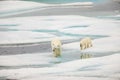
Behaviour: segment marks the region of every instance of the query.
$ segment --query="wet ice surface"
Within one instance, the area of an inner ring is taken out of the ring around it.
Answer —
[[[51,56],[49,55],[51,54],[29,54],[9,56],[1,56],[0,58],[2,62],[1,61],[1,65],[8,66],[10,67],[8,68],[4,68],[0,70],[0,73],[2,77],[6,76],[7,78],[14,79],[27,80],[31,79],[35,79],[37,80],[39,77],[39,79],[43,78],[47,79],[51,77],[53,78],[60,77],[62,76],[63,78],[68,77],[71,79],[69,76],[79,79],[79,78],[84,77],[85,79],[89,78],[89,77],[94,79],[95,78],[101,78],[105,79],[107,78],[112,80],[113,79],[117,80],[118,78],[119,80],[119,66],[120,68],[119,61],[120,61],[119,58],[120,57],[119,53],[116,53],[116,54],[108,56],[95,58],[86,59],[80,60],[81,59],[64,62],[61,62],[68,57],[63,56],[60,58],[55,58]],[[67,54],[68,56],[70,55],[68,54]],[[45,77],[49,76],[48,77],[48,78]],[[14,59],[14,63],[13,61]],[[100,79],[96,79],[98,80]]]
[[[27,17],[15,18],[1,19],[0,26],[3,31],[0,32],[0,36],[2,37],[0,43],[2,44],[7,43],[5,44],[14,43],[25,43],[45,41],[50,41],[51,39],[51,38],[59,36],[62,39],[80,38],[87,36],[89,36],[93,38],[105,37],[111,35],[119,35],[119,32],[120,30],[118,29],[120,24],[119,21],[113,20],[104,20],[92,18],[85,17],[79,16],[54,16],[42,17],[37,16],[39,17]],[[93,29],[94,27],[94,31]],[[14,26],[15,25],[17,26]]]
[[[40,80],[38,79],[47,80],[45,79],[59,80],[63,79],[78,80],[82,79],[87,80],[119,80],[120,78],[120,69],[119,71],[120,63],[119,65],[120,59],[119,60],[120,54],[120,26],[119,15],[115,15],[106,17],[93,17],[95,18],[87,17],[70,15],[68,16],[46,16],[20,17],[8,18],[0,19],[0,55],[0,79],[4,79],[6,78],[10,79],[27,80]],[[62,46],[62,56],[57,58],[53,57],[52,50],[51,52],[50,41],[55,37],[59,37],[62,41],[63,45]],[[85,37],[92,37],[93,47],[89,48],[85,50],[81,51],[79,45],[79,41]],[[86,59],[80,59],[80,55],[85,53],[92,54],[92,58]]]
[[[0,58],[0,77],[3,78],[18,79],[22,80],[43,79],[43,80],[48,79],[72,79],[77,79],[75,80],[83,79],[87,80],[88,79],[96,79],[94,80],[105,79],[112,80],[112,79],[116,80],[120,78],[119,63],[120,60],[119,57],[120,50],[119,45],[120,37],[119,30],[120,32],[119,25],[120,25],[119,20],[103,19],[92,18],[80,16],[50,16],[46,17],[31,17],[0,19],[1,28],[12,29],[16,29],[17,31],[13,31],[5,30],[1,31],[0,34],[2,38],[0,40],[1,50],[8,50],[7,53],[12,55],[1,55]],[[50,47],[50,43],[51,39],[59,36],[63,43],[62,50],[62,56],[58,58],[53,57],[52,52]],[[80,51],[79,44],[80,39],[85,37],[88,36],[92,38],[93,43],[93,47],[87,49],[82,51]],[[81,53],[87,53],[93,55],[93,58],[86,59],[82,59],[81,61],[80,57]],[[17,55],[13,55],[12,51],[16,54]],[[32,20],[31,20],[27,18],[32,18]],[[9,27],[8,24],[12,24]],[[11,53],[9,49],[13,50],[11,51]],[[15,24],[19,24],[20,25],[15,25]],[[12,21],[9,19],[13,19]],[[4,54],[7,52],[3,52]],[[20,35],[19,37],[17,36]]]

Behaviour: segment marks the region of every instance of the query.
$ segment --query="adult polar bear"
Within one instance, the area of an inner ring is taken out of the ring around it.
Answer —
[[[80,49],[82,50],[92,47],[92,42],[91,38],[87,37],[85,38],[83,38],[80,42]]]
[[[54,57],[58,57],[61,56],[61,44],[62,46],[60,39],[56,38],[54,38],[51,42],[52,52],[53,50]]]

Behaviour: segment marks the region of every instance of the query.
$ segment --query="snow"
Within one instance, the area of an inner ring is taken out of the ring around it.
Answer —
[[[74,3],[62,4],[50,4],[40,3],[29,1],[30,2],[26,1],[0,1],[0,5],[1,9],[0,7],[0,13],[12,11],[17,11],[15,10],[19,11],[18,10],[30,9],[38,7],[42,7],[53,6],[51,7],[55,6],[53,7],[60,6],[67,6],[65,5],[70,6],[76,6],[74,5],[81,6],[86,6],[93,5],[93,3],[91,2],[78,2]]]
[[[15,69],[11,69],[5,70],[7,69],[0,70],[0,74],[1,74],[0,76],[7,76],[8,78],[15,79],[13,78],[17,79],[21,79],[26,80],[32,79],[36,80],[42,78],[49,79],[49,75],[51,78],[54,74],[54,78],[57,80],[60,80],[55,76],[63,76],[63,79],[67,77],[67,76],[71,76],[71,74],[74,79],[75,76],[84,76],[82,77],[86,79],[85,80],[89,78],[89,77],[98,78],[94,76],[100,76],[102,78],[108,78],[115,79],[120,77],[118,76],[114,76],[117,75],[115,74],[120,75],[119,73],[120,69],[119,71],[120,63],[119,65],[120,60],[120,58],[119,60],[120,54],[118,53],[116,53],[116,54],[108,56],[101,57],[97,58],[92,58],[88,59],[78,60],[68,62],[57,64],[52,67],[36,68],[25,68]],[[9,56],[8,59],[10,59]],[[42,60],[44,58],[43,56]],[[95,79],[98,80],[100,79]],[[33,56],[32,58],[34,58]],[[92,71],[92,75],[91,73]],[[48,74],[48,78],[47,76]],[[79,77],[75,77],[77,78]],[[72,79],[71,77],[70,79]],[[48,59],[49,61],[49,58]]]
[[[0,19],[0,24],[1,29],[7,29],[9,30],[4,32],[0,32],[2,37],[0,44],[7,43],[14,43],[14,42],[18,43],[23,39],[22,43],[23,42],[27,42],[28,40],[25,41],[24,39],[31,39],[28,41],[36,40],[35,38],[43,38],[43,37],[47,39],[48,38],[52,38],[57,36],[58,35],[63,35],[58,37],[61,37],[61,39],[66,37],[71,38],[69,37],[73,38],[72,34],[73,35],[79,35],[77,36],[73,36],[77,38],[81,36],[82,35],[100,36],[120,36],[120,30],[119,28],[120,22],[115,20],[108,20],[93,18],[86,17],[80,16],[68,15],[70,16],[45,16],[27,17],[10,18],[4,19]],[[23,38],[17,36],[17,35],[21,35]],[[18,30],[16,31],[9,31],[10,30]],[[23,37],[23,33],[25,34]],[[38,40],[42,41],[40,39]],[[52,34],[55,33],[57,34]],[[8,35],[9,33],[9,37]],[[8,26],[5,26],[6,25]],[[15,33],[17,34],[14,34]],[[26,37],[27,36],[29,37]]]
[[[24,79],[21,80],[25,80],[34,80],[32,79],[37,80],[41,79],[44,80],[49,80],[47,79],[56,80],[102,80],[100,79],[105,80],[112,80],[114,79],[106,78],[102,78],[88,77],[79,77],[65,76],[50,76],[46,75],[48,76],[43,75],[41,76],[35,76],[35,78],[33,77],[34,78]]]
[[[40,3],[29,1],[30,2],[26,1],[0,1],[0,17],[3,16],[1,17],[6,16],[12,15],[19,14],[27,12],[31,12],[35,10],[39,10],[38,9],[40,10],[41,8],[41,10],[46,8],[44,7],[52,6],[47,4],[41,3]]]
[[[55,60],[52,56],[50,57],[51,54],[50,53],[46,53],[42,54],[37,53],[35,54],[29,54],[15,55],[4,56],[0,56],[0,66],[19,66],[32,65],[30,66],[35,65],[50,65],[50,62],[52,62],[52,60]]]
[[[61,4],[59,5],[66,6],[92,6],[93,4],[93,2],[76,2],[72,3]]]
[[[120,37],[106,37],[108,38],[103,38],[94,40],[93,43],[93,47],[90,49],[85,50],[85,52],[92,52],[90,51],[95,52],[115,52],[120,51],[120,47],[119,49],[120,44],[119,41],[120,41]]]
[[[80,16],[76,16],[72,15],[70,16],[47,16],[49,17],[43,16],[29,17],[14,18],[2,19],[0,20],[0,24],[18,24],[18,26],[16,27],[12,27],[15,29],[26,30],[41,29],[46,29],[50,30],[48,29],[52,30],[51,29],[53,30],[58,29],[62,29],[60,28],[76,25],[81,25],[81,26],[85,25],[89,25],[91,22],[90,20],[88,23],[88,18],[86,17]],[[79,23],[79,19],[81,22],[82,23]],[[73,23],[68,23],[71,22]],[[12,29],[11,27],[10,29]],[[85,21],[87,22],[84,22]]]
[[[84,35],[102,35],[106,36],[115,35],[120,35],[119,31],[120,33],[119,25],[120,25],[119,21],[116,25],[116,22],[112,21],[114,22],[102,20],[95,20],[98,21],[93,23],[95,24],[91,24],[89,27],[83,28],[76,29],[78,28],[76,28],[72,29],[74,28],[70,29],[72,28],[68,29],[64,29],[60,30],[61,32],[73,34],[78,34],[81,35],[79,34]]]
[[[5,29],[7,31],[2,31],[0,36],[3,38],[0,38],[0,44],[11,43],[11,44],[16,43],[26,43],[27,41],[30,42],[35,42],[42,41],[42,39],[41,40],[39,39],[35,39],[38,38],[42,38],[44,39],[45,37],[48,41],[52,40],[47,38],[51,38],[56,37],[56,35],[52,33],[54,32],[59,35],[60,34],[62,34],[59,30],[66,28],[70,26],[78,25],[81,26],[85,26],[90,24],[90,22],[84,22],[85,18],[87,21],[87,17],[77,16],[56,16],[40,17],[36,16],[38,17],[30,17],[14,18],[0,19],[0,22],[1,26],[0,24],[1,29]],[[62,36],[59,38],[63,39],[67,38],[67,39],[71,37],[69,36]],[[81,20],[81,22],[80,24],[78,20]],[[8,31],[10,30],[17,30],[15,31]],[[21,37],[20,37],[17,35],[21,35]]]
[[[49,79],[56,80],[67,80],[65,79],[74,80],[81,80],[79,79],[88,80],[116,80],[120,79],[120,68],[119,70],[120,64],[119,65],[120,59],[120,42],[119,44],[120,38],[120,22],[119,20],[94,18],[89,17],[85,17],[77,15],[71,15],[65,16],[61,15],[63,16],[42,16],[20,17],[8,18],[0,19],[0,44],[5,44],[32,43],[48,41],[52,41],[50,40],[55,37],[59,37],[62,40],[77,39],[77,40],[82,38],[88,35],[92,38],[93,47],[87,49],[82,51],[80,50],[79,41],[75,42],[67,43],[62,45],[63,50],[62,52],[62,56],[58,58],[54,58],[52,55],[52,52],[44,53],[35,53],[33,54],[29,53],[25,54],[9,55],[1,55],[0,58],[0,80],[2,76],[3,77],[6,77],[11,79],[30,80],[38,80],[40,79],[45,80]],[[30,9],[36,10],[38,6],[41,10],[42,8],[43,7],[51,6],[51,5],[32,2],[22,1],[1,1],[0,4],[0,16],[4,16],[3,12],[4,14],[5,12],[5,17],[10,11],[14,13],[14,14],[21,13],[18,11],[25,12],[21,10],[29,9],[27,10],[29,11],[33,11]],[[83,53],[88,53],[92,54],[93,58],[84,59],[80,59],[80,54]],[[83,5],[92,5],[93,3],[89,2],[91,3],[79,3],[61,4],[62,6]],[[52,8],[54,6],[61,6],[59,5],[52,5]],[[99,36],[96,38],[94,39],[95,36]],[[119,15],[118,15],[114,17],[119,17]],[[105,36],[103,37],[99,37],[100,36]],[[100,56],[98,55],[102,55],[102,57]]]
[[[50,8],[64,6],[65,7],[66,6],[70,6],[68,7],[73,6],[87,6],[88,7],[92,5],[94,3],[90,2],[82,2],[76,3],[62,4],[50,4],[40,3],[29,1],[30,2],[26,1],[0,1],[0,17],[2,17],[6,16],[19,14],[28,12],[32,12],[33,11],[46,9],[52,7]]]
[[[0,1],[0,12],[4,12],[8,11],[17,10],[31,8],[38,7],[42,6],[40,7],[47,6],[47,4],[42,3],[32,2],[28,1],[30,2],[26,1]]]
[[[48,40],[46,39],[50,39],[50,40],[54,37],[55,37],[57,36],[46,33],[35,32],[25,31],[8,31],[6,32],[0,32],[0,37],[3,37],[1,38],[0,39],[0,44],[9,44],[22,43],[30,43],[37,42],[46,41],[50,41]]]
[[[92,40],[93,47],[87,49],[82,51],[82,52],[87,53],[87,52],[90,53],[104,52],[116,52],[120,51],[120,47],[119,49],[120,44],[119,41],[120,41],[120,37],[116,36],[111,36],[113,37],[107,37],[99,39]],[[71,49],[80,50],[80,45],[79,47],[80,42],[75,42],[73,43],[65,44],[63,45],[63,49]]]

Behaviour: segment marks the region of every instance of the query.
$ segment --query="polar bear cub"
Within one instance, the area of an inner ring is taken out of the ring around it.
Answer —
[[[83,50],[87,48],[93,47],[92,46],[92,42],[91,38],[87,37],[85,38],[83,38],[80,42],[80,49]]]
[[[61,44],[62,46],[60,39],[56,38],[54,38],[51,42],[52,52],[53,50],[54,57],[58,57],[61,56]]]
[[[92,42],[91,38],[87,37],[85,38],[83,38],[80,42],[80,49],[82,50],[92,47]],[[83,53],[81,55],[81,59],[89,58],[93,56],[91,54]]]

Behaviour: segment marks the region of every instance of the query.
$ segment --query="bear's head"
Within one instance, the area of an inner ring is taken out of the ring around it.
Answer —
[[[52,48],[55,49],[61,48],[60,44],[55,43],[57,44],[52,44]]]

